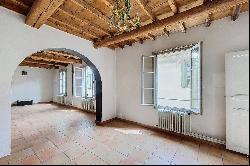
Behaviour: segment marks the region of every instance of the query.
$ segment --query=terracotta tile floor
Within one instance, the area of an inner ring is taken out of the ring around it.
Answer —
[[[172,165],[187,164],[194,165],[198,164],[229,165],[250,165],[246,157],[211,147],[201,144],[201,145],[174,138],[173,137],[147,130],[134,125],[127,124],[123,122],[115,121],[104,127],[96,126],[94,122],[94,115],[87,114],[76,110],[72,110],[48,104],[37,105],[21,107],[13,107],[12,116],[12,155],[4,158],[0,159],[0,165],[10,164],[26,165],[41,164],[48,165],[57,164],[70,165],[107,164],[113,165],[118,164],[130,165],[141,164],[150,165],[154,164],[161,165],[174,164]]]

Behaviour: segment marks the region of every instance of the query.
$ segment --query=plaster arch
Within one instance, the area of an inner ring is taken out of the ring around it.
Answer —
[[[99,71],[95,65],[95,64],[90,61],[86,56],[76,51],[70,49],[62,48],[48,48],[50,49],[40,50],[43,51],[58,51],[67,53],[74,56],[78,57],[91,68],[94,74],[96,83],[96,95],[95,93],[96,99],[96,123],[101,123],[102,121],[102,81],[101,76]],[[20,64],[22,62],[21,60]]]
[[[95,49],[93,46],[92,42],[80,38],[66,33],[45,25],[38,30],[30,27],[24,24],[25,17],[16,13],[0,7],[0,23],[1,21],[0,32],[1,36],[0,43],[0,95],[0,119],[1,123],[0,128],[0,157],[10,154],[11,146],[11,93],[10,95],[12,77],[17,67],[28,55],[49,48],[66,48],[77,52],[84,55],[87,58],[95,65],[99,72],[102,79],[102,122],[116,117],[116,52],[107,48]]]

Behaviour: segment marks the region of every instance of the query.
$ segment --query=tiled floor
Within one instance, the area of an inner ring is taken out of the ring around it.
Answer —
[[[20,164],[25,165],[42,164],[46,165],[57,164],[70,165],[75,164],[79,165],[96,164],[100,165],[103,164],[121,164],[128,165],[143,164],[150,165],[154,164],[161,165],[174,164],[172,165],[187,164],[194,165],[198,164],[229,165],[235,164],[236,165],[240,164],[249,165],[249,163],[245,157],[231,153],[205,145],[201,145],[189,142],[144,129],[134,125],[130,125],[123,122],[115,121],[104,127],[96,126],[94,122],[94,115],[87,114],[74,110],[67,109],[53,105],[44,104],[22,107],[13,107],[12,116],[12,155],[4,158],[0,159],[0,165],[11,164],[11,165]]]

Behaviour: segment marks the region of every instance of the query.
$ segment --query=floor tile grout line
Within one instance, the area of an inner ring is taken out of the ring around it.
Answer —
[[[74,141],[76,140],[80,140],[81,136],[83,136],[92,140],[105,146],[105,147],[108,146],[107,142],[102,142],[101,140],[102,136],[101,132],[98,131],[99,129],[94,130],[93,133],[87,133],[97,126],[91,126],[85,122],[81,122],[81,125],[74,125],[74,118],[78,116],[76,116],[72,117],[67,115],[67,117],[70,123],[72,122],[73,123],[68,125],[70,125],[70,131],[68,135],[67,130],[68,129],[63,129],[66,127],[64,126],[60,126],[63,122],[67,123],[67,119],[63,119],[63,121],[59,121],[57,125],[52,124],[54,123],[49,123],[51,127],[52,126],[53,126],[53,130],[51,130],[51,133],[55,132],[55,136],[61,137],[61,135],[67,136],[69,140],[68,142],[72,142],[77,145],[79,143]],[[136,143],[135,144],[130,141],[125,141],[126,145],[130,145],[132,146],[128,148],[131,149],[135,149],[149,152],[149,155],[156,154],[156,153],[147,150],[149,147],[145,149],[142,145],[141,147],[141,141],[138,145],[140,145],[140,146],[136,146],[135,147]],[[58,139],[58,143],[49,139],[46,139],[53,143],[54,146],[58,148],[61,147],[64,149],[61,145],[60,147],[60,142],[64,142],[65,141]],[[76,134],[76,137],[71,137],[76,130],[72,128],[77,127],[84,128],[83,130],[81,129],[80,135]],[[174,159],[177,155],[178,157],[178,152],[175,152],[173,156],[171,156],[171,164],[174,164]],[[157,147],[157,145],[155,146],[150,144],[150,148],[152,146],[153,149],[157,149],[161,147],[159,145],[163,145],[163,141],[161,141],[161,142]],[[115,152],[115,153],[123,155],[116,150],[116,149],[120,150],[117,148],[112,148],[116,146],[111,146],[112,153]],[[37,130],[40,134],[43,134],[43,129],[37,125],[36,126],[38,127]],[[199,144],[198,156],[201,152],[201,144]],[[101,137],[97,139],[96,138],[92,136],[97,132],[98,137]],[[103,161],[105,162],[106,161],[102,159],[104,157],[102,156],[95,155]],[[158,138],[156,139],[152,137],[153,139],[150,138],[150,141],[154,141],[158,139],[162,139],[163,138]],[[152,133],[148,133],[144,136],[149,136],[154,135]],[[130,139],[133,140],[138,141],[138,138],[140,139],[140,137],[137,138],[135,137],[137,139]],[[36,132],[34,129],[34,135],[36,138]],[[110,126],[111,130],[104,130],[107,131],[112,131],[112,126],[111,128]],[[94,151],[95,148],[89,148]],[[85,147],[82,143],[81,147]],[[45,123],[42,123],[43,126],[45,126]],[[25,122],[23,128],[25,129]],[[105,133],[105,139],[107,135]],[[120,138],[120,134],[119,136],[116,138]],[[68,159],[70,157],[66,155]],[[149,159],[149,156],[147,156],[147,159]],[[223,157],[223,163],[225,159]],[[116,125],[115,123],[112,125]],[[73,130],[71,131],[71,127]],[[161,155],[155,157],[157,157],[157,158]],[[196,160],[197,156],[195,156]],[[42,118],[39,119],[43,120]],[[87,129],[91,128],[90,129],[90,130]],[[89,127],[84,127],[87,126]],[[125,137],[128,138],[130,137]],[[156,147],[158,148],[153,148]]]

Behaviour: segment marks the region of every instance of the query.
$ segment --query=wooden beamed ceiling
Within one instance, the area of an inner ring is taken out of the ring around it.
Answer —
[[[1,0],[0,5],[7,8],[27,16],[25,23],[35,28],[39,28],[45,24],[63,31],[88,40],[93,41],[96,48],[103,47],[108,47],[113,49],[118,48],[122,48],[126,45],[131,45],[136,42],[143,43],[144,40],[154,40],[159,36],[163,35],[168,36],[172,33],[177,32],[186,32],[189,28],[201,25],[208,27],[212,24],[213,21],[229,16],[234,21],[239,17],[241,12],[249,11],[249,0],[131,0],[132,10],[132,16],[138,14],[141,19],[142,26],[131,32],[118,35],[115,35],[116,32],[114,28],[110,28],[108,17],[112,14],[112,9],[114,4],[114,0],[44,0]]]
[[[57,69],[61,67],[65,67],[69,65],[70,64],[82,64],[82,60],[78,57],[76,57],[70,54],[68,54],[64,52],[54,51],[49,50],[47,51],[43,51],[35,53],[28,57],[23,60],[20,65],[21,66],[35,67],[51,69]]]
[[[171,27],[175,27],[178,26],[177,29],[182,32],[185,33],[188,26],[184,23],[195,20],[204,17],[205,22],[207,14],[211,15],[215,14],[219,12],[224,12],[225,10],[233,8],[238,5],[238,6],[248,2],[248,0],[219,0],[221,1],[216,1],[208,2],[202,5],[193,8],[184,12],[176,14],[170,17],[160,20],[155,21],[153,24],[149,24],[145,26],[139,28],[133,31],[128,33],[124,33],[118,36],[115,36],[112,38],[105,39],[97,42],[95,42],[95,47],[99,48],[100,47],[105,47],[122,42],[131,40],[131,38],[136,38],[144,36],[153,36],[151,35],[158,31],[163,31],[167,29],[170,29],[167,31],[171,31]],[[155,39],[151,37],[150,37],[150,39]]]
[[[29,12],[26,18],[26,24],[31,26],[35,28],[39,28],[44,24],[47,22],[47,21],[55,12],[63,3],[66,0],[35,0],[33,3],[32,7]]]

